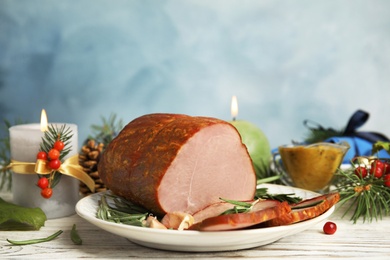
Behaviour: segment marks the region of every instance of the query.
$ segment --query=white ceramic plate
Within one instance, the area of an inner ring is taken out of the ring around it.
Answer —
[[[252,248],[272,243],[284,237],[292,235],[303,231],[328,218],[334,212],[334,206],[323,214],[313,219],[290,225],[274,227],[243,230],[211,232],[189,231],[164,230],[133,226],[109,222],[96,218],[96,213],[99,199],[103,193],[97,193],[84,198],[79,201],[76,206],[76,211],[78,215],[100,228],[109,232],[125,238],[137,244],[153,248],[167,250],[192,252],[213,251],[226,251]],[[279,194],[294,193],[304,199],[314,197],[320,194],[309,191],[287,186],[268,184],[264,184],[259,186],[268,188],[268,193]]]

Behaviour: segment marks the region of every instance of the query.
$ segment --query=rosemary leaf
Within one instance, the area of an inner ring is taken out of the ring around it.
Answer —
[[[64,231],[60,230],[55,233],[47,237],[43,238],[34,239],[18,241],[14,240],[6,239],[8,242],[14,245],[27,245],[39,243],[51,241],[52,240],[59,236],[59,235],[63,233],[63,232]]]
[[[134,205],[129,202],[127,204],[128,208],[126,208],[122,205],[126,204],[124,199],[117,196],[111,195],[101,195],[101,199],[97,210],[96,217],[103,220],[116,223],[120,223],[128,225],[143,226],[143,222],[149,214],[147,211],[139,212],[140,207]],[[113,206],[109,205],[108,199],[112,200]],[[117,203],[122,207],[118,208]],[[134,206],[135,210],[131,207]]]
[[[255,199],[268,199],[277,200],[281,202],[286,201],[290,204],[295,203],[302,201],[302,198],[301,198],[297,196],[293,196],[296,195],[294,193],[284,194],[269,194],[267,188],[259,188],[256,190]]]
[[[77,229],[76,228],[76,224],[73,224],[70,234],[70,237],[72,241],[75,245],[80,245],[82,244],[82,240],[78,233]]]

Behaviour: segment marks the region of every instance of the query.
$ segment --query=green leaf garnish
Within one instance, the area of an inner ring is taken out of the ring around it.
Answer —
[[[47,218],[44,212],[39,208],[28,208],[20,206],[7,202],[0,198],[0,230],[4,231],[19,230],[39,230],[44,224]]]

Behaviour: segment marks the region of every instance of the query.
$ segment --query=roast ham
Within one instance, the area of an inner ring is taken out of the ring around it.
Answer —
[[[142,206],[151,212],[161,216],[169,212],[183,212],[192,214],[212,204],[219,202],[221,197],[232,200],[246,201],[254,198],[256,187],[256,177],[252,162],[247,150],[236,128],[226,121],[208,117],[196,117],[178,114],[148,114],[135,119],[125,126],[115,139],[111,141],[103,153],[98,166],[99,175],[106,186],[115,194]]]

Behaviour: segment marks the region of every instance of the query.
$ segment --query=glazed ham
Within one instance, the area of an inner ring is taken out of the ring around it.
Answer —
[[[249,154],[238,133],[234,126],[225,121],[207,117],[197,117],[175,114],[149,114],[138,118],[129,123],[106,148],[99,162],[98,171],[103,182],[112,192],[144,207],[157,215],[163,215],[169,212],[183,212],[192,214],[214,203],[219,202],[221,197],[228,199],[245,201],[253,199],[256,187],[256,177]]]

